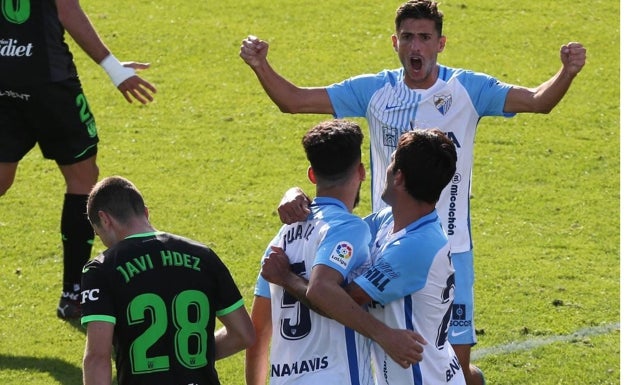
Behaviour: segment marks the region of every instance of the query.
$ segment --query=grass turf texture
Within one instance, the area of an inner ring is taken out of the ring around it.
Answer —
[[[266,96],[250,69],[237,57],[241,39],[251,33],[271,42],[269,57],[277,71],[301,86],[325,85],[358,74],[399,66],[390,42],[396,3],[356,3],[344,0],[321,3],[282,1],[197,2],[161,1],[104,2],[83,0],[82,4],[108,46],[120,60],[150,61],[153,67],[142,74],[159,88],[156,101],[147,107],[127,104],[100,69],[70,40],[87,97],[96,117],[101,141],[98,159],[102,176],[118,174],[132,179],[145,195],[153,224],[159,229],[195,238],[211,246],[229,266],[250,307],[259,257],[280,224],[274,210],[285,189],[296,184],[313,191],[305,176],[306,163],[299,140],[306,129],[327,116],[281,114]],[[588,62],[564,99],[550,115],[520,115],[513,119],[483,118],[477,135],[472,206],[475,249],[477,328],[481,334],[475,351],[524,341],[568,335],[582,329],[619,323],[619,7],[616,1],[559,1],[529,2],[443,1],[447,47],[439,58],[441,63],[488,73],[506,82],[536,87],[559,69],[558,46],[569,41],[582,41],[588,49]],[[0,201],[0,382],[6,385],[29,383],[70,385],[80,382],[84,332],[79,326],[56,319],[55,308],[59,296],[62,267],[59,221],[64,184],[56,166],[34,150],[21,162],[14,186]],[[618,326],[598,335],[586,336],[516,352],[489,354],[476,361],[491,384],[619,384],[620,331]],[[244,384],[242,353],[217,363],[223,385]],[[370,210],[370,184],[365,182],[359,215]],[[98,239],[93,254],[104,250]]]

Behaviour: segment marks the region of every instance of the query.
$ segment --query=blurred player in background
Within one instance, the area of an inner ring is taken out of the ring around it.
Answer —
[[[60,225],[63,249],[63,288],[56,315],[64,319],[78,318],[80,314],[79,300],[81,268],[90,257],[94,234],[85,214],[87,195],[99,177],[96,159],[98,138],[95,121],[82,89],[71,53],[64,39],[65,29],[94,62],[100,64],[129,103],[134,99],[144,104],[152,101],[155,87],[135,74],[135,69],[147,69],[149,64],[132,62],[120,63],[101,40],[77,0],[11,0],[2,2],[3,13],[0,17],[0,196],[5,194],[14,181],[19,161],[37,144],[45,158],[55,160],[64,178],[66,186]]]

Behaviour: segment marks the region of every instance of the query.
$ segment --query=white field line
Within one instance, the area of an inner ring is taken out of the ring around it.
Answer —
[[[554,336],[543,338],[539,338],[518,342],[514,342],[504,345],[495,346],[474,350],[471,355],[471,360],[477,360],[490,355],[498,355],[521,351],[530,350],[542,346],[557,342],[568,342],[590,336],[597,335],[606,334],[620,329],[620,324],[617,323],[581,329],[571,334]]]

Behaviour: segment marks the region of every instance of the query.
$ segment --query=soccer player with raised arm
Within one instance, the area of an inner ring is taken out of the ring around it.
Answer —
[[[374,212],[385,206],[381,196],[384,186],[385,169],[402,133],[417,128],[439,128],[454,142],[458,153],[457,171],[451,182],[442,193],[437,205],[441,221],[451,241],[451,250],[456,270],[456,297],[451,324],[450,338],[459,357],[469,385],[482,384],[483,376],[479,369],[470,363],[471,348],[477,342],[474,321],[474,274],[469,201],[473,162],[473,149],[478,121],[485,116],[511,116],[522,112],[548,113],[560,102],[585,63],[586,49],[581,43],[573,42],[562,45],[558,54],[562,65],[554,75],[535,88],[503,83],[489,75],[459,68],[451,68],[438,63],[438,54],[445,49],[447,38],[442,32],[443,16],[434,0],[411,0],[399,5],[395,18],[395,32],[391,37],[392,45],[401,64],[400,68],[356,76],[328,86],[316,87],[298,87],[277,73],[267,61],[268,43],[252,35],[242,41],[240,56],[253,70],[267,94],[283,112],[331,114],[336,117],[365,117],[369,127],[371,148],[372,198]],[[306,202],[301,200],[301,211],[307,211]],[[299,217],[294,213],[291,217],[295,220]]]

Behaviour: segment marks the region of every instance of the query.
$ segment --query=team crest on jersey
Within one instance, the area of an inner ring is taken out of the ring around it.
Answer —
[[[330,261],[336,264],[342,268],[346,268],[348,265],[351,258],[353,254],[353,246],[348,242],[344,241],[338,243],[332,252],[330,256]]]
[[[382,126],[383,144],[384,146],[389,147],[395,148],[397,146],[399,133],[397,128],[392,127],[385,125]]]
[[[452,95],[448,94],[449,95],[434,95],[434,105],[437,110],[443,115],[447,113],[450,108],[452,104]]]

